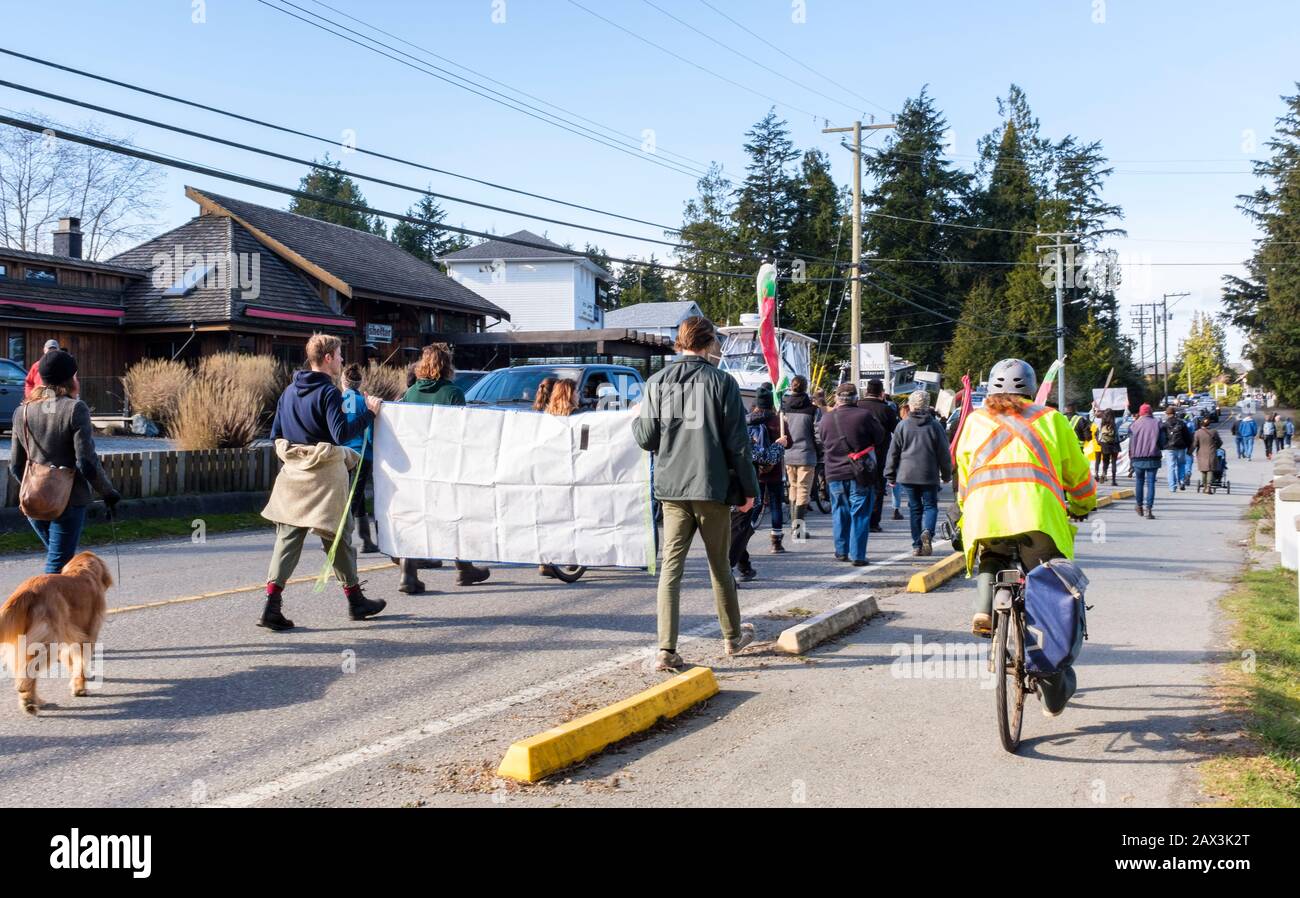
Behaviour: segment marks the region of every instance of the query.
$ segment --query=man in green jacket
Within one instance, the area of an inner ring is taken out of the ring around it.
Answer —
[[[450,380],[454,373],[450,351],[445,344],[432,344],[424,347],[420,360],[415,365],[416,382],[409,387],[401,401],[409,403],[435,405],[466,405],[463,391]],[[401,564],[402,576],[398,591],[408,594],[422,594],[425,589],[424,583],[418,579],[417,571],[421,562],[413,559],[402,559]],[[490,572],[487,568],[476,567],[469,562],[457,560],[455,564],[458,572],[457,585],[468,586],[488,579]],[[436,562],[433,566],[440,567],[442,562]]]
[[[753,641],[753,626],[741,622],[736,584],[729,565],[731,506],[749,512],[759,489],[751,454],[743,404],[736,381],[711,364],[721,353],[714,325],[706,318],[695,316],[685,319],[679,328],[675,347],[683,355],[648,380],[633,434],[642,449],[654,453],[654,494],[663,506],[664,536],[658,592],[658,671],[677,671],[684,663],[677,649],[680,612],[680,583],[687,555],[697,530],[703,537],[726,654],[736,654]]]

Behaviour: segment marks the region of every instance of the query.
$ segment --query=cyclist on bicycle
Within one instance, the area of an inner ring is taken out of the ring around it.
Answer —
[[[992,605],[996,572],[1013,567],[1017,555],[1027,571],[1053,558],[1073,559],[1075,530],[1069,518],[1081,519],[1096,507],[1096,484],[1070,421],[1056,410],[1032,403],[1038,385],[1033,367],[1020,359],[1005,359],[990,370],[988,394],[982,407],[969,415],[954,451],[959,480],[958,505],[962,512],[961,529],[968,577],[978,556],[978,575],[972,632],[988,638],[992,633]],[[1040,684],[1045,711],[1058,715],[1075,688],[1073,669],[1066,668]]]

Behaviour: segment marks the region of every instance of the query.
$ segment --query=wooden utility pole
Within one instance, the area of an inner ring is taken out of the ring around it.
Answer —
[[[853,132],[852,152],[854,156],[851,267],[850,373],[851,383],[857,384],[861,376],[860,355],[861,321],[861,138],[862,130],[896,129],[896,123],[873,124],[863,125],[861,121],[855,121],[851,127],[825,128],[822,133],[834,133]],[[885,362],[887,378],[891,361],[886,357]]]

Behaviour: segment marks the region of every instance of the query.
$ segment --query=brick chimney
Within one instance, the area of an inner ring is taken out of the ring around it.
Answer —
[[[69,258],[80,259],[82,255],[82,235],[79,218],[73,217],[60,218],[58,229],[53,232],[53,254]]]

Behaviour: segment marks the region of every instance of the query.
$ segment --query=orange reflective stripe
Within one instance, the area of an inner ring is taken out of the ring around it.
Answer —
[[[1097,484],[1090,473],[1086,480],[1074,487],[1067,488],[1067,491],[1072,498],[1080,500],[1085,499],[1096,493]]]
[[[995,429],[976,452],[972,459],[971,466],[972,470],[982,467],[992,461],[993,457],[1014,439],[1013,435],[1008,431],[1000,427]]]
[[[1053,460],[1039,436],[1032,426],[1022,419],[1014,416],[1008,416],[1001,419],[999,423],[1000,428],[1005,426],[1027,445],[1038,464],[1046,471],[1050,472],[1057,489],[1062,489],[1061,485],[1055,474]]]
[[[963,485],[963,500],[971,493],[983,487],[1013,483],[1032,483],[1046,488],[1056,500],[1064,506],[1065,502],[1055,477],[1052,473],[1036,465],[1028,464],[990,465],[972,474]]]

